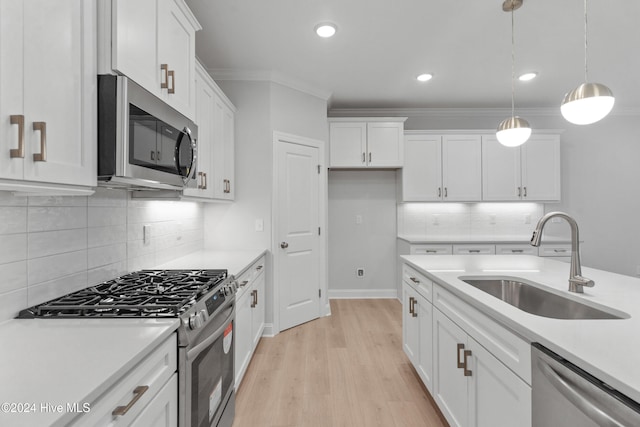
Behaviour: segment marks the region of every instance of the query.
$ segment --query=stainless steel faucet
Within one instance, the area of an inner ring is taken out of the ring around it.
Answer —
[[[541,243],[541,238],[543,229],[548,220],[554,217],[559,217],[565,219],[569,224],[571,228],[571,260],[570,265],[569,288],[569,292],[583,293],[583,286],[591,287],[595,284],[593,280],[586,278],[581,275],[581,267],[579,249],[579,232],[577,223],[572,217],[565,213],[561,212],[550,212],[542,217],[537,224],[532,236],[531,241],[531,246],[539,247]]]

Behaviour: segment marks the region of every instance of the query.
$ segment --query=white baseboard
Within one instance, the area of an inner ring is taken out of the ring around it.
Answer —
[[[275,336],[274,332],[273,325],[272,323],[265,323],[265,325],[262,333],[262,337],[273,337]]]
[[[350,289],[340,290],[336,289],[332,290],[328,290],[328,299],[396,299],[398,298],[396,289],[367,289],[363,290],[359,289]]]

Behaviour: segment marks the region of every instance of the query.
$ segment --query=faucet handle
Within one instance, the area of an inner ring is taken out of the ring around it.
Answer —
[[[569,291],[579,293],[583,293],[583,287],[594,287],[595,283],[593,280],[587,278],[582,276],[577,275],[570,278],[569,281]]]

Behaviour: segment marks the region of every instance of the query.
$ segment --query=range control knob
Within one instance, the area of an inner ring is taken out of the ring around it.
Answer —
[[[189,318],[189,325],[190,329],[194,330],[200,328],[203,324],[203,320],[202,315],[200,312],[195,314],[191,314]]]

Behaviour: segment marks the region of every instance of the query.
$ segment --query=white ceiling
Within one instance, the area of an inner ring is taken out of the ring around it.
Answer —
[[[510,107],[511,77],[511,15],[501,10],[503,0],[186,0],[204,29],[197,34],[196,53],[215,76],[250,75],[271,75],[330,95],[331,108],[383,108]],[[516,107],[536,108],[558,106],[565,92],[584,82],[583,0],[525,0],[523,7],[515,12],[516,72],[538,71],[538,78],[528,83],[516,82]],[[640,71],[640,1],[589,0],[589,80],[606,84],[615,93],[617,109],[640,107],[640,86],[637,82]],[[338,33],[332,39],[320,39],[312,30],[320,21],[332,21],[338,25]],[[426,83],[418,83],[414,77],[423,72],[434,73],[434,78]]]

